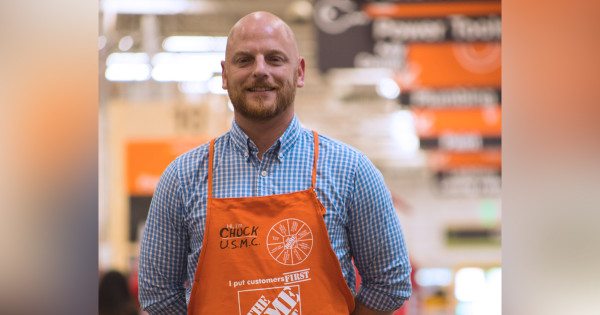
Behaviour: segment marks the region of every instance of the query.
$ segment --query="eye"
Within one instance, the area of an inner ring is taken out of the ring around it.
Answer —
[[[247,57],[239,57],[235,59],[235,63],[238,64],[242,65],[247,64],[250,62],[251,62],[251,58]]]
[[[286,59],[280,56],[275,55],[270,57],[269,56],[269,61],[275,64],[280,64],[284,62],[285,60]]]

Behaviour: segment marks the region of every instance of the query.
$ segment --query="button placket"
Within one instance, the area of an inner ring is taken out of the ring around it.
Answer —
[[[260,176],[264,177],[263,178],[268,176],[268,174],[269,174],[267,170],[270,163],[270,157],[266,154],[264,154],[261,163],[261,167]]]
[[[269,174],[268,170],[271,160],[271,158],[268,153],[264,153],[262,159],[258,161],[258,177],[257,179],[259,195],[263,196],[267,194],[269,189],[268,188],[269,185],[267,184],[268,180],[267,177]]]

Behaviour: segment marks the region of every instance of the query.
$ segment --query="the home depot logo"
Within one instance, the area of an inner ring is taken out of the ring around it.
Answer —
[[[267,237],[267,247],[269,252],[273,259],[282,264],[287,265],[296,265],[304,261],[309,255],[312,249],[313,243],[313,235],[311,230],[305,222],[294,218],[289,218],[277,222],[270,230]]]
[[[240,310],[240,315],[302,315],[301,310],[300,287],[297,285],[290,286],[278,287],[250,290],[238,291],[238,299]]]

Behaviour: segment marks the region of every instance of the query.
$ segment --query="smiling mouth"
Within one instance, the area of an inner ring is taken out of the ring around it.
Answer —
[[[275,88],[265,87],[255,87],[253,88],[248,88],[247,91],[254,92],[264,92],[271,91],[275,90]]]

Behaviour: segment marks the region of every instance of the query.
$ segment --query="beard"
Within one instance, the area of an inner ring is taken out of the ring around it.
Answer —
[[[248,104],[246,97],[247,89],[250,86],[241,86],[236,89],[228,89],[228,94],[235,111],[247,119],[258,121],[267,121],[277,116],[289,108],[294,103],[297,80],[297,74],[295,74],[292,82],[288,81],[276,81],[276,86],[280,87],[277,91],[274,106],[269,106],[262,97],[254,100],[255,104]],[[260,81],[258,82],[254,82],[253,85],[265,85],[265,82]]]

